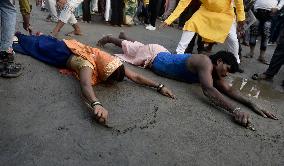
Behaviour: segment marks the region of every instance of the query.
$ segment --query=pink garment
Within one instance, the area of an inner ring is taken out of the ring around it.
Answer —
[[[125,61],[131,64],[145,68],[150,67],[154,59],[158,53],[163,52],[169,52],[167,49],[160,45],[156,44],[149,44],[145,45],[137,41],[133,42],[125,40],[123,40],[122,43],[122,49],[124,53],[125,54],[114,54],[118,57],[124,61]]]

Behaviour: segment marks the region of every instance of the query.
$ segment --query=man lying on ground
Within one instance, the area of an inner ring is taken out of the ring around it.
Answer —
[[[134,65],[148,68],[155,73],[162,76],[190,83],[200,83],[203,91],[204,95],[208,97],[213,103],[230,112],[238,123],[246,127],[250,127],[250,116],[248,113],[240,111],[240,107],[236,106],[224,97],[220,92],[222,92],[231,98],[247,106],[257,113],[266,118],[266,117],[277,120],[277,117],[271,113],[260,108],[231,87],[224,79],[229,72],[233,73],[237,71],[239,66],[235,57],[229,52],[221,51],[209,57],[201,54],[171,54],[167,49],[160,45],[156,44],[149,44],[145,45],[128,37],[121,31],[119,38],[115,38],[110,35],[104,37],[98,41],[97,45],[103,47],[105,44],[110,43],[122,48],[124,54],[117,54],[121,59]]]
[[[105,124],[107,120],[108,112],[99,101],[94,92],[92,86],[102,82],[113,83],[116,81],[122,81],[126,75],[126,77],[136,83],[154,88],[156,88],[158,92],[168,97],[175,98],[171,91],[162,84],[160,84],[132,71],[123,65],[119,59],[99,49],[85,45],[75,40],[66,40],[60,41],[53,37],[44,35],[36,36],[28,36],[18,33],[17,32],[18,43],[14,43],[13,47],[15,51],[30,56],[53,66],[61,68],[67,68],[73,70],[80,81],[81,89],[87,105],[90,106],[97,119],[100,123]]]

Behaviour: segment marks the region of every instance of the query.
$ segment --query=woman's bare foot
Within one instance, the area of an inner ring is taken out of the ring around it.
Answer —
[[[127,38],[124,32],[123,31],[121,32],[120,33],[118,37],[120,39],[126,39]]]
[[[105,44],[107,44],[109,42],[110,38],[112,35],[110,34],[108,35],[107,35],[102,38],[98,41],[96,45],[103,48]]]
[[[78,36],[84,35],[80,32],[82,31],[73,30],[75,31],[70,32],[64,35],[69,36],[79,35]]]

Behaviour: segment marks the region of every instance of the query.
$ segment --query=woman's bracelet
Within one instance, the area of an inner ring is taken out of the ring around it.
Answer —
[[[157,88],[157,92],[160,92],[164,86],[163,84],[159,84]]]
[[[94,108],[98,105],[102,106],[102,105],[99,101],[95,101],[91,103],[91,107]]]
[[[236,114],[235,113],[240,111],[241,108],[240,107],[236,107],[232,112],[232,114]]]

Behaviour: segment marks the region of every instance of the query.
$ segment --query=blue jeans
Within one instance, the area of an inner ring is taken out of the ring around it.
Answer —
[[[0,51],[7,51],[10,49],[8,48],[12,48],[13,38],[15,32],[16,18],[16,11],[14,3],[13,4],[12,0],[0,0],[0,11],[1,29],[1,36],[0,41],[1,39],[0,46]]]

